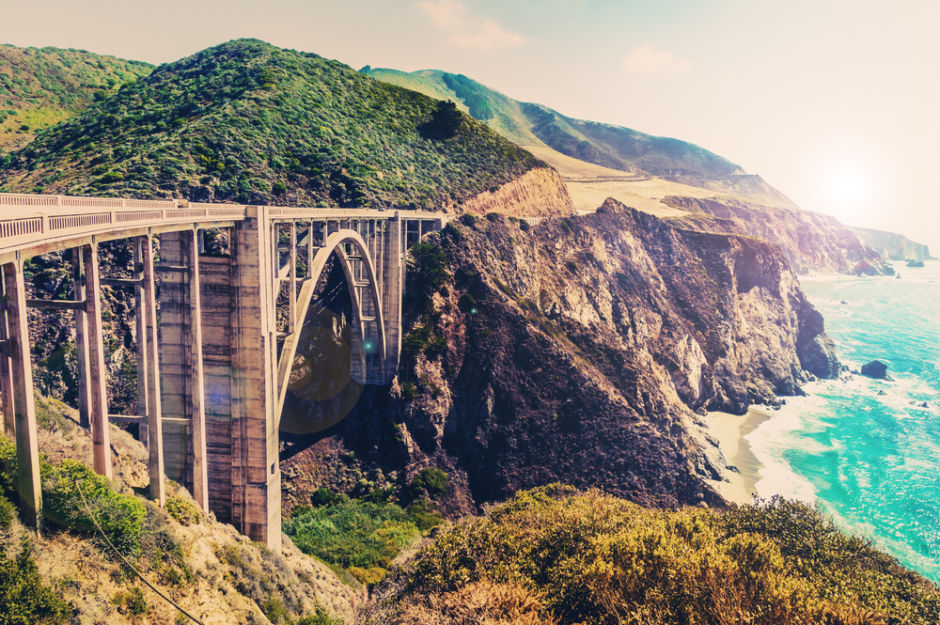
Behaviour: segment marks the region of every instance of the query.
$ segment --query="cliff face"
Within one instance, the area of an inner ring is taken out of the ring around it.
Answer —
[[[548,167],[538,167],[527,172],[521,176],[492,190],[481,193],[457,206],[455,212],[483,215],[490,212],[497,212],[512,216],[565,216],[573,214],[573,205],[564,183],[557,171]]]
[[[503,217],[449,226],[439,237],[449,278],[430,295],[431,307],[413,310],[399,377],[388,396],[373,396],[318,443],[320,452],[339,441],[369,458],[403,474],[433,463],[448,469],[456,490],[479,502],[504,498],[518,489],[558,480],[580,486],[596,486],[644,503],[668,505],[719,501],[700,478],[717,474],[687,431],[693,408],[744,411],[751,402],[775,402],[774,393],[792,394],[808,376],[801,363],[801,349],[816,357],[827,348],[819,318],[802,294],[784,256],[772,245],[754,238],[703,232],[675,225],[609,200],[596,215],[544,222],[533,229]],[[817,359],[816,373],[826,374],[830,358]]]
[[[742,234],[759,237],[778,244],[783,250],[794,269],[799,273],[811,271],[829,271],[859,273],[874,275],[889,275],[894,272],[885,264],[877,251],[859,239],[855,232],[830,216],[794,208],[767,206],[753,206],[734,200],[701,199],[684,197],[668,197],[662,201],[671,206],[696,213],[704,213],[707,217],[694,214],[686,218],[687,224],[706,230]]]
[[[858,228],[852,228],[853,232],[865,243],[877,251],[885,258],[893,260],[911,260],[920,261],[932,259],[928,246],[915,242],[900,234],[872,229]]]

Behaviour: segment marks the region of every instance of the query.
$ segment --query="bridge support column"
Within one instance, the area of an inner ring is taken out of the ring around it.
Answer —
[[[386,360],[385,369],[386,383],[397,374],[401,350],[402,276],[402,221],[397,210],[392,218],[387,220],[385,233],[382,242],[383,253],[381,263],[383,310],[386,340]]]
[[[14,397],[15,382],[14,381],[12,364],[9,359],[9,349],[0,355],[0,392],[2,392],[3,432],[11,437],[15,437],[16,427]],[[4,312],[5,299],[0,302],[0,341],[7,346],[13,345],[10,341],[11,333],[7,326],[7,321]]]
[[[166,475],[189,488],[201,510],[208,511],[208,486],[206,460],[205,410],[202,343],[201,301],[199,271],[198,243],[195,231],[165,233],[161,238],[161,263],[169,268],[161,278],[160,308],[161,404]]]
[[[254,540],[262,542],[272,549],[279,550],[281,544],[280,477],[277,420],[274,409],[277,404],[277,392],[274,378],[276,370],[276,342],[275,295],[273,291],[273,253],[268,247],[271,239],[264,207],[248,207],[248,218],[236,225],[233,236],[234,326],[232,365],[232,519],[235,526]]]
[[[107,369],[104,354],[104,336],[101,313],[100,281],[97,243],[93,243],[80,248],[85,277],[85,309],[87,324],[87,329],[81,349],[87,349],[88,357],[88,374],[82,377],[80,383],[88,384],[85,393],[88,403],[88,411],[93,443],[93,462],[95,472],[110,479],[112,475],[107,393]]]
[[[84,308],[77,308],[74,312],[74,320],[76,332],[76,349],[78,380],[78,408],[80,425],[87,430],[90,426],[88,389],[91,385],[89,366],[89,354],[87,314]],[[73,279],[73,296],[76,301],[84,301],[86,291],[84,274],[80,248],[71,249],[72,257]]]
[[[147,235],[138,238],[142,263],[142,276],[143,308],[137,311],[144,316],[145,336],[138,339],[146,342],[147,373],[146,377],[148,401],[147,414],[148,434],[147,438],[150,497],[162,507],[165,503],[165,478],[163,430],[162,425],[162,406],[160,388],[160,374],[158,344],[158,327],[156,315],[156,293],[153,246],[151,236]]]
[[[37,431],[26,308],[26,299],[22,260],[3,265],[3,274],[6,351],[3,357],[10,375],[3,379],[4,410],[12,405],[16,443],[17,471],[16,487],[26,522],[35,527],[39,527],[42,504]]]

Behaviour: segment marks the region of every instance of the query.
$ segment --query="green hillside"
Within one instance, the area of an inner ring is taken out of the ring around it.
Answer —
[[[196,200],[309,205],[388,205],[434,208],[464,200],[515,178],[540,163],[533,156],[448,104],[370,78],[340,63],[309,53],[283,50],[257,40],[235,40],[163,66],[42,134],[25,148],[10,155],[0,172],[0,187],[5,190],[145,197],[185,197]]]
[[[9,45],[0,45],[0,153],[21,147],[29,142],[38,131],[69,117],[82,110],[96,100],[110,94],[123,84],[149,74],[153,67],[143,62],[125,60],[79,50],[50,48],[21,48]]]
[[[463,75],[431,70],[424,70],[408,73],[390,69],[372,68],[366,66],[362,72],[387,82],[422,92],[432,97],[452,100],[477,119],[484,121],[503,135],[522,145],[545,145],[571,157],[606,167],[631,172],[637,171],[681,182],[699,184],[706,181],[744,175],[743,169],[720,156],[693,144],[675,139],[653,136],[623,127],[571,118],[540,104],[518,102]]]
[[[565,486],[553,485],[517,493],[513,499],[492,508],[487,516],[467,520],[440,533],[394,575],[385,599],[367,622],[391,625],[490,623],[524,623],[528,625],[694,625],[841,625],[936,624],[940,618],[940,589],[921,577],[902,568],[898,562],[862,539],[841,534],[824,515],[802,504],[776,498],[722,511],[691,508],[676,510],[653,510],[595,491],[582,493]]]

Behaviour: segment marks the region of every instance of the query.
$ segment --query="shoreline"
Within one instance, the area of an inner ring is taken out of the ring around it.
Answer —
[[[722,472],[722,479],[709,481],[722,497],[735,504],[750,504],[757,495],[757,483],[762,479],[761,472],[764,466],[754,453],[746,437],[771,418],[774,414],[763,408],[752,406],[744,416],[718,411],[709,412],[704,419],[708,435],[718,442],[718,446],[728,466]]]

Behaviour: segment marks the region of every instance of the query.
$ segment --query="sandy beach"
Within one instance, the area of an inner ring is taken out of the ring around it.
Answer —
[[[751,503],[756,492],[755,486],[760,479],[760,471],[763,466],[752,452],[745,437],[771,417],[771,413],[764,409],[752,407],[746,415],[738,415],[722,412],[710,412],[705,418],[709,435],[719,442],[719,447],[728,464],[737,468],[739,472],[729,471],[724,474],[728,481],[712,481],[711,483],[721,495],[730,501],[741,504]]]

